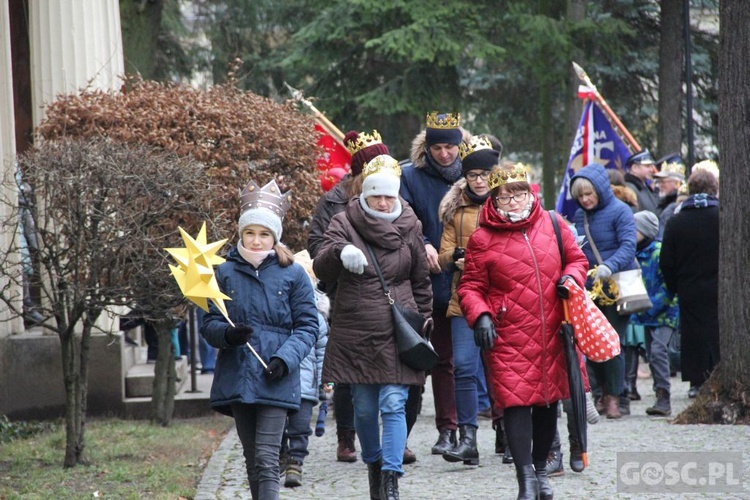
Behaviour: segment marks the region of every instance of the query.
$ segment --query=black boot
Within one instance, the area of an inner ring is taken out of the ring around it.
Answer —
[[[502,425],[502,420],[497,421],[494,426],[495,432],[495,454],[503,454],[506,448],[505,438],[504,431]]]
[[[464,465],[479,465],[479,456],[477,447],[476,436],[477,428],[471,425],[463,425],[459,427],[460,438],[457,446],[451,450],[444,452],[442,457],[449,462],[456,462],[463,461]]]
[[[539,488],[539,494],[538,498],[541,500],[553,500],[553,491],[548,479],[546,468],[546,462],[542,462],[535,465],[535,472],[536,478],[538,482]]]
[[[398,473],[393,471],[381,471],[380,498],[382,500],[399,500],[398,479]]]
[[[539,484],[533,465],[516,466],[516,470],[519,487],[519,492],[517,500],[537,500],[539,493]]]
[[[381,474],[382,460],[379,460],[373,463],[367,464],[368,470],[368,476],[370,495],[370,500],[380,500],[381,498],[380,494],[381,484]]]
[[[440,430],[439,438],[436,443],[431,450],[431,454],[436,455],[441,455],[445,452],[450,450],[457,446],[456,431],[445,428]]]
[[[638,347],[628,346],[624,348],[625,352],[625,390],[626,394],[630,400],[640,400],[641,398],[636,387],[639,359]]]

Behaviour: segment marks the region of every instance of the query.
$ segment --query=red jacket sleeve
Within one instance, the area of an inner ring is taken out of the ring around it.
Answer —
[[[486,299],[488,295],[489,283],[489,274],[485,264],[487,260],[486,253],[488,249],[483,243],[487,236],[484,229],[480,228],[473,233],[469,240],[466,251],[464,271],[459,284],[457,291],[461,308],[469,326],[473,328],[476,321],[482,314],[487,313],[492,314],[492,309]]]

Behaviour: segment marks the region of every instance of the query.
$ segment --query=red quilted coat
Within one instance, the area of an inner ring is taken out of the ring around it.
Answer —
[[[570,275],[581,287],[585,283],[588,261],[561,217],[557,215],[561,231],[567,266],[563,271],[556,237],[549,213],[535,200],[529,218],[513,224],[498,213],[493,203],[485,203],[480,214],[480,226],[472,235],[467,246],[465,270],[458,291],[460,305],[469,325],[473,326],[481,314],[488,313],[493,317],[498,338],[493,348],[485,354],[493,393],[497,405],[502,408],[517,406],[547,405],[569,396],[565,356],[559,331],[563,315],[562,303],[556,293],[556,285],[562,274]]]

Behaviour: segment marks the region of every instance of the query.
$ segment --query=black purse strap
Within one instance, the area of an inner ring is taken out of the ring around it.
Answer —
[[[391,296],[389,287],[387,285],[379,265],[378,261],[370,244],[365,241],[365,245],[379,279],[383,288],[384,294],[388,299],[390,304],[393,305],[394,301]]]
[[[555,233],[557,241],[558,248],[561,258],[561,266],[563,270],[566,264],[564,250],[561,233],[555,210],[549,210],[548,212],[551,218],[552,223]]]

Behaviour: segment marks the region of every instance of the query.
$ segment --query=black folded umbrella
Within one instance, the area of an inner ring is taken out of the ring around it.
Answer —
[[[577,432],[582,454],[584,467],[588,467],[587,448],[587,429],[586,406],[586,396],[583,375],[581,372],[579,355],[575,345],[574,328],[570,321],[568,309],[567,300],[563,300],[565,319],[561,326],[560,332],[563,342],[566,360],[571,403],[575,427]]]

